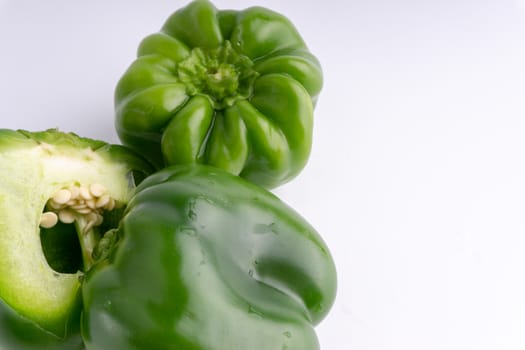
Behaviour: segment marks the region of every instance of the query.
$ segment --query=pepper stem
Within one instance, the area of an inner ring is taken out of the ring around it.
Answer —
[[[253,89],[253,83],[258,74],[253,68],[253,63],[249,58],[236,52],[229,41],[224,41],[224,43],[218,47],[213,49],[206,49],[199,47],[193,49],[188,57],[179,63],[176,73],[181,82],[185,83],[188,94],[192,96],[199,94],[207,96],[213,104],[215,109],[222,109],[232,105],[239,99],[245,99],[250,97]]]

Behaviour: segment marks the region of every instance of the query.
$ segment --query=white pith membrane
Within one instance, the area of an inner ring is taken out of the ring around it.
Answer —
[[[27,317],[46,327],[60,327],[62,321],[76,301],[81,273],[58,273],[50,267],[44,255],[40,238],[40,226],[51,225],[49,217],[56,214],[58,220],[74,223],[77,228],[82,227],[85,235],[92,228],[100,224],[102,212],[113,207],[118,203],[125,203],[129,200],[131,189],[128,169],[122,164],[112,162],[90,149],[84,149],[61,145],[57,147],[47,144],[40,144],[39,146],[14,150],[0,153],[0,233],[0,298]],[[87,189],[89,193],[88,200],[81,196],[80,189]],[[79,189],[78,197],[72,201],[75,188]],[[70,194],[69,200],[60,204]]]

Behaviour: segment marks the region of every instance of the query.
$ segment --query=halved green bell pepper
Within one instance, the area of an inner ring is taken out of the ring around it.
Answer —
[[[314,328],[325,316],[334,302],[336,287],[336,272],[330,253],[318,233],[296,212],[268,191],[217,168],[201,165],[181,165],[167,168],[149,177],[140,184],[135,195],[128,205],[119,230],[108,233],[106,250],[101,253],[102,258],[86,276],[83,287],[84,310],[82,320],[83,337],[88,350],[170,350],[266,350],[270,349],[305,350],[320,349]]]
[[[312,139],[313,109],[322,85],[322,71],[318,60],[309,50],[294,25],[282,15],[265,8],[253,7],[241,11],[217,10],[208,0],[195,0],[169,17],[160,31],[145,38],[139,46],[137,58],[119,80],[115,93],[116,128],[122,142],[143,154],[160,168],[166,165],[193,163],[209,164],[239,175],[264,187],[273,188],[290,180],[302,170],[309,157]]]
[[[128,202],[133,189],[135,177],[140,173],[142,178],[151,171],[151,166],[131,151],[123,147],[52,130],[41,132],[31,132],[0,129],[0,349],[34,350],[68,350],[84,348],[80,335],[81,296],[80,291],[82,271],[87,270],[93,262],[91,253],[100,237],[108,228],[118,225],[118,219],[112,218],[120,210],[115,208]]]

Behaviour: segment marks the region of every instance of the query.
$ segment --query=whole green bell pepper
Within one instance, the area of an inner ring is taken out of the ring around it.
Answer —
[[[118,219],[113,217],[124,209],[116,209],[129,200],[137,176],[143,177],[151,171],[151,167],[131,151],[123,147],[52,130],[41,132],[31,132],[0,129],[0,349],[11,350],[68,350],[84,348],[80,335],[81,296],[80,291],[82,271],[88,269],[93,262],[91,253],[102,233],[118,224]]]
[[[202,165],[182,165],[167,168],[149,177],[138,186],[136,194],[129,203],[119,229],[111,232],[103,257],[86,276],[83,287],[84,309],[82,327],[86,347],[90,350],[176,349],[193,350],[266,350],[270,349],[309,350],[320,348],[313,327],[325,317],[334,300],[336,288],[336,272],[331,255],[317,232],[298,214],[268,191],[219,169]]]
[[[193,163],[209,164],[241,176],[264,187],[273,188],[290,180],[302,170],[309,157],[312,139],[313,109],[322,85],[322,71],[317,59],[308,49],[300,34],[287,18],[266,8],[254,7],[240,11],[218,10],[207,0],[195,0],[168,17],[161,31],[145,38],[139,46],[137,58],[119,80],[115,93],[116,128],[122,142],[143,154],[160,168],[166,165]]]

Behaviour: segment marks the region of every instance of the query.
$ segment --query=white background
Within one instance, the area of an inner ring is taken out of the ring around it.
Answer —
[[[310,162],[298,178],[276,190],[277,194],[301,213],[317,228],[334,254],[339,276],[338,298],[330,314],[317,329],[323,350],[465,350],[524,350],[525,344],[525,1],[495,0],[352,0],[346,1],[216,0],[216,7],[240,9],[253,5],[267,6],[291,18],[324,67],[325,84],[315,114],[314,144]],[[132,61],[139,40],[158,30],[168,15],[187,1],[63,0],[0,0],[0,127],[36,130],[53,127],[112,142],[118,142],[113,125],[113,89],[118,79]]]

